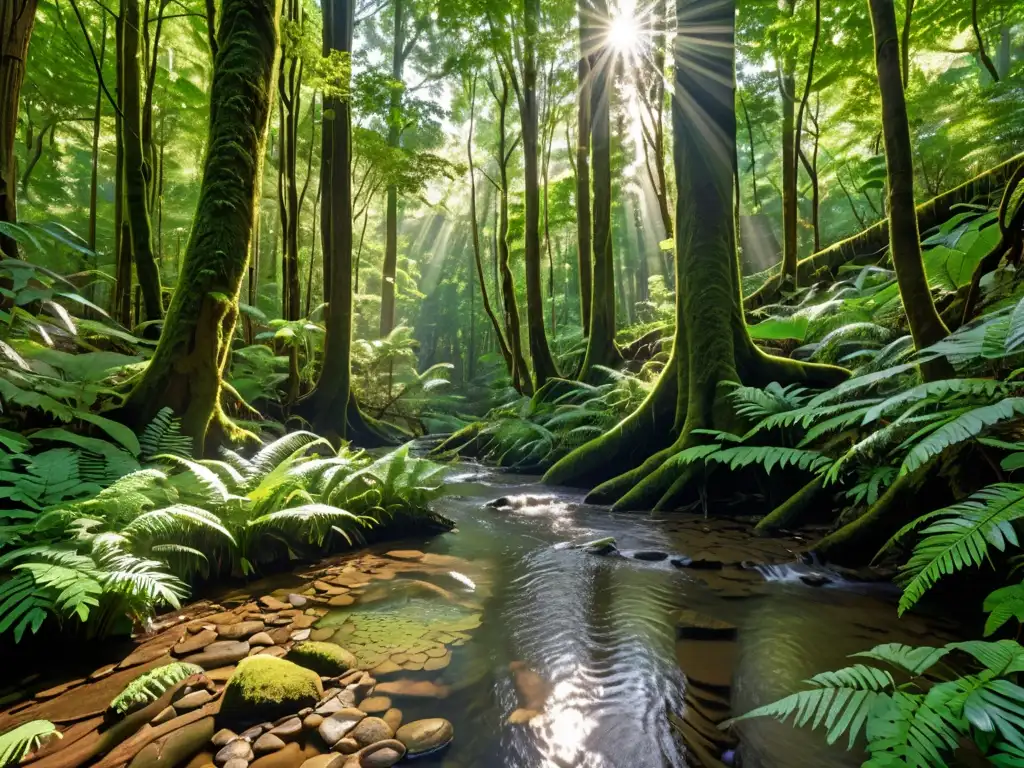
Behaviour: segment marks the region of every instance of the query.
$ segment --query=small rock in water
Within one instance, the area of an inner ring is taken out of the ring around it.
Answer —
[[[580,545],[583,551],[587,553],[601,556],[622,557],[612,536],[606,538],[600,539]]]
[[[667,553],[656,551],[644,550],[631,553],[634,560],[649,561],[653,562],[662,561],[668,558]]]
[[[821,587],[826,585],[832,583],[832,579],[822,574],[806,574],[800,576],[800,580],[806,585],[814,587]]]
[[[394,737],[404,744],[410,757],[425,754],[443,748],[453,739],[453,728],[450,722],[442,718],[430,718],[412,722],[400,727]]]
[[[381,717],[366,717],[359,722],[349,735],[357,741],[360,745],[364,747],[377,742],[392,738],[395,735],[389,725]]]
[[[696,570],[721,570],[724,566],[723,562],[719,560],[705,559],[693,559],[683,555],[672,557],[670,561],[672,565],[678,568],[686,568]]]

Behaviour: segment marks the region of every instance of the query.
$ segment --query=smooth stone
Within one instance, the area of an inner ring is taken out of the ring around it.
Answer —
[[[451,658],[450,653],[440,658],[430,658],[424,663],[423,668],[426,671],[435,671],[446,668],[450,664]]]
[[[668,553],[657,551],[637,551],[632,553],[632,558],[638,560],[655,562],[664,560],[668,558]]]
[[[814,587],[821,587],[826,585],[832,583],[832,579],[826,576],[818,574],[808,574],[800,576],[800,580],[806,585]]]
[[[303,725],[299,717],[290,717],[283,722],[277,725],[269,731],[270,734],[282,739],[289,739],[294,738],[301,734]]]
[[[265,631],[261,631],[251,636],[248,640],[251,647],[272,646],[276,644],[269,633]]]
[[[294,629],[304,629],[312,627],[319,619],[319,615],[308,615],[304,614],[295,617],[291,623]]]
[[[403,714],[401,710],[396,708],[389,708],[381,718],[391,727],[392,731],[397,731],[402,724]]]
[[[348,706],[336,697],[331,699],[320,704],[314,711],[315,713],[326,717],[335,714]]]
[[[305,716],[302,722],[303,727],[307,729],[317,729],[325,719],[323,716],[314,712]]]
[[[686,609],[682,609],[672,614],[677,626],[677,638],[693,640],[734,640],[738,634],[738,627],[733,624],[699,612]]]
[[[438,749],[451,741],[453,737],[453,726],[448,720],[441,718],[430,718],[413,721],[399,728],[395,736],[407,749],[410,756],[431,751]]]
[[[252,749],[248,741],[243,738],[239,738],[230,742],[216,753],[214,760],[218,765],[222,765],[233,759],[241,759],[247,761],[251,761],[254,756]]]
[[[377,714],[385,712],[391,708],[391,699],[385,696],[373,696],[364,699],[358,704],[358,708],[368,714]]]
[[[376,688],[376,693],[415,697],[444,698],[449,695],[450,689],[446,686],[427,680],[400,679],[381,683]]]
[[[341,768],[346,758],[342,755],[335,753],[320,755],[310,758],[303,762],[300,768]]]
[[[197,690],[182,697],[174,702],[174,708],[180,712],[187,712],[205,705],[214,698],[212,693],[206,690]]]
[[[238,662],[249,654],[250,647],[247,641],[238,641],[226,640],[215,642],[207,646],[199,653],[186,657],[184,661],[195,664],[205,669],[214,669]]]
[[[332,747],[341,739],[347,735],[367,716],[359,709],[348,708],[343,709],[327,718],[322,722],[318,728],[319,735],[328,746]]]
[[[220,638],[227,640],[240,640],[245,639],[264,630],[265,626],[263,620],[257,621],[246,621],[230,625],[222,626],[218,629],[218,634]]]
[[[392,674],[401,670],[400,665],[389,659],[388,659],[372,669],[373,674],[377,676]]]
[[[251,768],[299,768],[305,759],[301,746],[296,743],[289,743],[282,749],[259,758],[251,764]]]
[[[172,647],[172,654],[179,657],[186,656],[199,651],[208,646],[217,640],[218,636],[217,632],[213,630],[203,629],[198,633],[190,636]]]
[[[280,750],[284,748],[285,742],[280,738],[272,733],[268,732],[259,737],[253,744],[252,748],[254,753],[259,756]]]
[[[250,741],[250,742],[260,737],[264,731],[264,727],[261,725],[255,725],[241,732],[240,738]]]
[[[282,658],[287,655],[287,649],[276,645],[258,649],[257,653],[260,655],[267,655],[279,658]]]
[[[346,607],[355,603],[355,598],[348,594],[343,594],[341,595],[335,595],[328,600],[328,605],[335,607]]]
[[[299,642],[304,641],[308,639],[311,633],[310,629],[303,629],[291,632],[290,639]]]
[[[211,739],[211,743],[218,748],[225,746],[238,738],[237,734],[229,729],[224,729],[218,730]]]
[[[335,628],[318,628],[312,630],[310,634],[310,639],[314,641],[320,642],[329,640],[335,633]]]
[[[223,683],[228,681],[234,673],[235,669],[235,666],[224,666],[212,670],[206,671],[205,676],[212,682],[218,682]]]
[[[185,765],[201,752],[212,736],[214,728],[214,717],[208,716],[179,727],[159,737],[142,748],[132,757],[128,768],[174,768]]]
[[[352,731],[350,735],[363,747],[381,741],[392,738],[395,734],[390,727],[382,718],[370,716],[362,719]]]
[[[398,762],[405,756],[406,748],[400,741],[389,739],[368,746],[358,753],[359,763],[360,768],[390,768]]]
[[[267,595],[259,598],[257,602],[261,606],[271,611],[283,611],[292,607],[288,604],[270,595]]]
[[[424,557],[424,553],[418,550],[392,550],[386,553],[386,556],[399,560],[419,560]]]
[[[297,608],[302,608],[306,606],[309,600],[305,596],[294,593],[288,595],[288,600],[289,604]]]
[[[168,722],[179,715],[174,706],[167,706],[150,721],[150,725],[160,725]]]
[[[224,768],[248,768],[249,762],[243,759],[233,759],[228,761],[224,764]]]

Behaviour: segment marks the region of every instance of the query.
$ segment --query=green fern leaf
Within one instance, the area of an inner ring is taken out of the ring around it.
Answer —
[[[44,720],[35,720],[23,724],[6,733],[0,735],[0,768],[6,768],[17,764],[27,755],[52,738],[62,738],[61,734],[51,722]]]
[[[941,648],[929,647],[917,647],[909,646],[898,643],[890,643],[877,646],[870,650],[853,654],[855,658],[868,658],[889,663],[898,668],[902,669],[915,676],[921,675],[948,654],[952,649],[945,647]]]
[[[123,716],[140,709],[159,698],[170,688],[193,675],[203,673],[202,667],[184,662],[174,662],[149,671],[132,680],[118,696],[110,703],[109,708],[118,715]]]
[[[901,474],[908,474],[948,448],[979,436],[983,430],[1001,422],[1006,421],[1024,413],[1024,398],[1012,397],[961,414],[943,424],[924,439],[916,443],[907,456],[901,469]]]
[[[990,636],[1009,621],[1014,618],[1019,622],[1024,622],[1024,583],[1001,588],[990,593],[985,599],[983,609],[989,615],[985,625],[984,633],[986,637]]]

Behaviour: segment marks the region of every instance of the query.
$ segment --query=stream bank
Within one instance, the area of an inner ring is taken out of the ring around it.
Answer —
[[[269,635],[266,617],[292,610],[294,619],[259,654],[286,655],[295,642],[331,642],[351,652],[370,677],[346,685],[374,683],[353,704],[370,697],[371,717],[401,709],[404,723],[441,718],[451,723],[455,737],[443,751],[419,759],[416,764],[449,768],[563,766],[603,768],[702,765],[785,766],[855,766],[860,760],[812,735],[774,722],[754,721],[726,734],[714,726],[731,712],[741,712],[791,691],[802,678],[842,664],[845,655],[884,642],[939,644],[953,633],[914,615],[896,622],[895,590],[885,584],[863,583],[797,560],[807,542],[796,539],[751,539],[746,524],[695,516],[619,514],[583,503],[577,493],[538,486],[535,479],[466,466],[452,474],[454,494],[439,501],[436,509],[458,522],[457,533],[377,547],[217,596],[217,604],[199,603],[180,613],[182,620],[147,639],[116,666],[35,694],[36,700],[13,705],[0,718],[0,730],[34,717],[50,717],[68,731],[53,757],[73,746],[71,729],[82,739],[95,732],[105,706],[139,673],[167,662],[191,625],[203,633],[218,613],[231,612],[231,621],[262,621]],[[615,538],[622,557],[600,557],[571,546],[609,536]],[[231,662],[207,669],[214,696],[223,688]],[[195,768],[213,764],[205,747],[186,763]],[[40,759],[38,768],[58,768]],[[487,506],[503,496],[509,503]]]

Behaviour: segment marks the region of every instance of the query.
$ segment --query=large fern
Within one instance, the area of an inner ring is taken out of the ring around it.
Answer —
[[[61,734],[51,722],[44,720],[35,720],[23,724],[5,733],[0,735],[0,768],[5,768],[16,765],[27,755],[52,738],[61,738]]]

